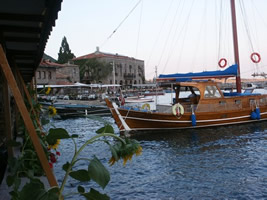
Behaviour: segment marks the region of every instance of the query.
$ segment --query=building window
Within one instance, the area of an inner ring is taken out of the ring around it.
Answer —
[[[130,72],[128,73],[132,73],[132,66],[130,64],[129,69]]]
[[[46,79],[46,73],[47,72],[43,71],[43,79]]]
[[[51,79],[52,78],[52,74],[49,70],[48,75],[48,79]]]
[[[41,79],[41,71],[38,71],[38,79]]]
[[[112,80],[110,80],[110,84],[112,84]]]

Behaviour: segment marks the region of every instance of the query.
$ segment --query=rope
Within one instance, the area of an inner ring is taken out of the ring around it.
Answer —
[[[102,44],[100,47],[104,47],[103,46],[116,32],[120,27],[126,20],[130,15],[136,8],[142,0],[139,0],[136,4],[130,11],[127,15],[120,23],[115,29],[107,38]]]
[[[143,1],[141,0],[142,1],[140,15],[139,21],[138,32],[137,40],[136,49],[135,57],[137,58],[137,55],[139,43],[139,39],[141,26],[141,22],[143,9]]]

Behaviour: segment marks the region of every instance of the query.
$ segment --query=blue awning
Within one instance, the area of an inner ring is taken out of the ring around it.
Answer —
[[[195,79],[199,79],[218,78],[222,78],[233,77],[237,76],[238,65],[236,64],[235,64],[222,71],[218,70],[214,71],[208,71],[192,73],[186,73],[182,74],[180,73],[164,75],[164,74],[159,75],[158,81],[159,80],[172,80]]]

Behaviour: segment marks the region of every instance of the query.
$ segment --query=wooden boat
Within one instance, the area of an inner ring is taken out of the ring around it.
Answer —
[[[239,58],[238,43],[235,10],[235,0],[230,0],[231,6],[234,52],[235,64],[223,71],[215,71],[196,73],[178,74],[160,75],[158,79],[159,86],[163,86],[174,89],[176,94],[174,100],[171,105],[158,105],[154,111],[141,109],[119,106],[107,99],[106,102],[118,127],[121,132],[147,131],[179,129],[199,128],[256,122],[260,121],[267,120],[267,95],[248,93],[241,93],[240,65]],[[203,82],[203,79],[223,78],[236,77],[236,92],[223,93],[214,81],[207,80]],[[255,52],[251,54],[251,60],[255,63],[260,62],[260,55]],[[227,63],[226,58],[221,58],[218,64],[221,68],[225,67]],[[186,97],[180,95],[182,91],[188,91],[192,94]],[[256,55],[258,59],[253,58]]]
[[[55,103],[49,102],[40,102],[43,106],[44,109],[48,109],[49,106],[52,106],[56,108],[57,112],[61,119],[64,119],[77,117],[96,116],[110,116],[111,114],[107,106],[103,105],[85,105],[77,104],[61,103],[53,102]]]
[[[174,99],[173,105],[157,105],[157,109],[153,111],[147,110],[139,110],[128,107],[118,106],[113,102],[106,99],[106,102],[118,127],[121,132],[156,130],[183,129],[188,128],[198,128],[245,123],[267,120],[267,95],[248,93],[223,93],[217,85],[217,83],[212,81],[191,81],[189,82],[181,82],[171,83],[176,92],[176,96]],[[186,98],[180,97],[181,90],[185,90],[187,87],[191,94]]]

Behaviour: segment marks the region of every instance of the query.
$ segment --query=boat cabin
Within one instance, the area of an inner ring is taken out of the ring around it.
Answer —
[[[182,105],[184,109],[184,112],[190,112],[188,113],[197,112],[195,113],[202,112],[212,112],[216,111],[237,110],[244,109],[258,106],[263,103],[266,104],[267,100],[266,96],[261,96],[260,94],[250,93],[224,93],[219,87],[216,82],[209,80],[207,81],[198,81],[182,82],[172,83],[172,86],[175,92],[175,98],[173,98],[173,105],[178,103]]]

